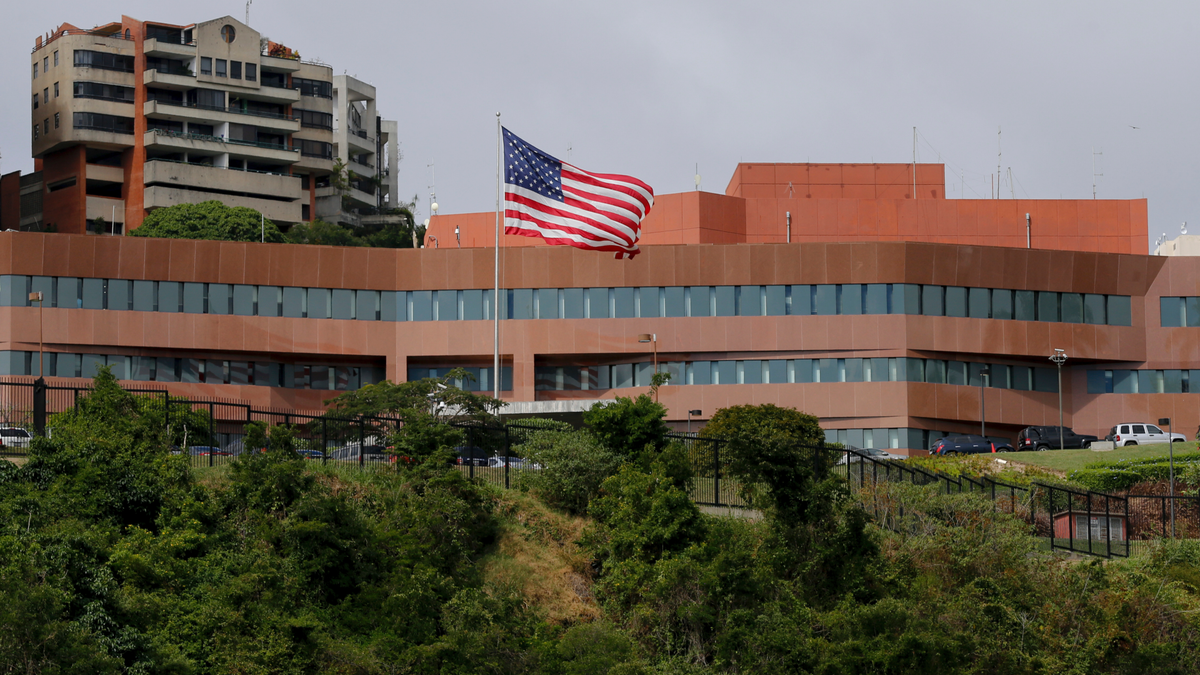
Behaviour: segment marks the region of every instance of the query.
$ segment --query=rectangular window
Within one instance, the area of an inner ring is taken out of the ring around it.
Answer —
[[[1163,371],[1159,370],[1138,370],[1138,393],[1145,394],[1164,393]]]
[[[215,59],[215,75],[218,77],[227,77],[226,68],[227,64],[226,60],[222,59]]]
[[[1037,320],[1045,322],[1057,322],[1060,320],[1059,307],[1059,295],[1057,292],[1037,291]]]
[[[870,284],[866,286],[865,303],[862,313],[870,315],[884,315],[888,313],[887,300],[887,284]]]
[[[37,79],[38,73],[38,65],[36,61],[32,64],[32,79]]]
[[[712,384],[712,361],[695,361],[690,364],[688,370],[689,375],[688,384],[705,385]]]
[[[812,303],[815,315],[829,316],[837,314],[837,286],[830,284],[813,285],[813,298]]]
[[[242,79],[242,62],[238,61],[230,61],[230,78],[235,79]]]
[[[74,50],[73,54],[75,67],[86,67],[130,73],[134,72],[134,57],[130,55],[124,55],[86,50]]]
[[[760,360],[748,360],[738,362],[741,366],[742,374],[740,382],[744,384],[761,384],[763,380],[763,376],[764,362]]]
[[[412,291],[408,293],[409,297],[411,321],[429,321],[433,320],[432,311],[433,300],[432,291],[425,290],[423,291]],[[502,319],[507,317],[500,315]]]
[[[1005,289],[993,289],[991,292],[992,304],[992,318],[1004,320],[1010,320],[1014,318],[1013,301],[1013,291]]]
[[[54,128],[57,129],[60,127],[60,113],[56,112],[54,115]]]
[[[633,318],[636,316],[635,307],[635,288],[615,288],[613,293],[614,297],[614,318]]]
[[[355,317],[359,320],[375,321],[379,320],[380,310],[380,292],[373,290],[359,290],[355,292]],[[457,291],[453,291],[456,297],[454,310],[457,310]],[[260,306],[263,301],[260,294]]]
[[[229,284],[212,283],[208,285],[208,313],[213,314],[225,315],[232,314],[232,290]]]
[[[618,364],[612,366],[611,385],[612,388],[627,388],[633,386],[633,364]]]
[[[922,287],[922,304],[923,314],[927,316],[945,316],[944,299],[945,287],[933,285],[926,285]]]
[[[355,308],[355,295],[354,291],[346,289],[333,289],[331,295],[331,318],[341,320],[354,320],[356,315]]]
[[[281,316],[282,288],[277,286],[257,286],[257,316],[276,317]]]
[[[485,291],[477,289],[463,291],[462,304],[462,320],[480,320],[484,319],[483,302]]]
[[[60,93],[59,87],[59,83],[55,82],[53,86],[54,86],[54,97],[57,98],[59,97]]]
[[[725,361],[715,361],[713,384],[737,384],[737,374],[736,361],[727,360]]]
[[[43,89],[43,98],[42,102],[44,106],[49,103],[49,87]]]
[[[792,367],[793,371],[790,380],[796,383],[811,383],[816,381],[816,372],[814,359],[797,359],[792,362]]]
[[[767,316],[782,316],[787,314],[787,293],[788,287],[780,285],[766,286],[766,306],[765,308]]]
[[[863,363],[865,359],[857,358],[844,359],[844,382],[866,382]]]
[[[812,287],[808,285],[791,285],[790,290],[791,304],[789,312],[791,315],[804,316],[809,316],[813,314],[812,299]]]
[[[178,381],[176,370],[179,359],[171,357],[157,357],[155,369],[154,380],[160,382],[173,382]]]
[[[454,321],[459,320],[458,309],[458,291],[452,290],[440,290],[436,291],[437,315],[437,320],[442,321]],[[532,318],[532,312],[529,318]]]
[[[201,60],[200,73],[202,75],[212,75],[212,62],[214,60],[210,57],[201,57],[200,62]]]
[[[133,118],[96,113],[84,112],[73,112],[73,126],[77,129],[87,129],[122,134],[133,134]]]
[[[307,289],[307,318],[327,319],[332,317],[331,296],[331,289],[313,288]]]
[[[295,287],[285,287],[283,290],[283,316],[291,318],[305,318],[307,315],[307,289]]]
[[[831,383],[840,381],[839,371],[837,365],[837,359],[814,359],[814,381],[824,383]]]
[[[82,279],[82,308],[87,309],[105,309],[105,279]]]
[[[1162,327],[1182,327],[1185,325],[1184,318],[1184,298],[1180,297],[1160,297],[1160,319]]]
[[[1107,313],[1108,325],[1119,326],[1131,326],[1131,300],[1130,296],[1124,296],[1108,295]]]
[[[1036,293],[1033,291],[1014,291],[1015,303],[1014,318],[1020,321],[1033,321],[1037,320],[1036,303]]]
[[[1062,293],[1060,301],[1061,317],[1061,321],[1065,323],[1083,323],[1084,316],[1083,305],[1083,298],[1082,294],[1076,293]]]
[[[59,53],[57,50],[53,52],[53,58],[54,66],[58,67],[59,63]]]
[[[49,58],[48,56],[43,58],[43,72],[48,72],[49,66]]]
[[[577,288],[567,288],[562,291],[563,299],[562,303],[563,314],[563,318],[570,319],[581,319],[587,316],[586,310],[585,289]]]
[[[665,317],[684,317],[689,315],[687,313],[685,287],[665,287]]]
[[[736,298],[735,287],[731,286],[717,286],[715,290],[716,305],[715,316],[734,316],[737,314],[736,309]]]
[[[788,360],[775,359],[768,362],[766,372],[767,378],[765,382],[775,384],[784,383],[788,382],[787,366]]]
[[[35,93],[32,98],[33,104],[33,109],[36,110],[40,107],[40,97]]]
[[[256,81],[257,77],[257,64],[251,63],[245,63],[245,80],[250,82]]]
[[[558,289],[554,288],[544,288],[536,290],[537,300],[537,318],[542,319],[555,319],[559,318],[559,303],[558,299],[559,293]]]
[[[590,288],[587,294],[588,314],[588,318],[610,318],[609,305],[609,297],[608,288]]]
[[[1138,393],[1138,380],[1137,371],[1133,370],[1112,370],[1113,389],[1113,393],[1132,394]]]
[[[157,282],[153,281],[139,280],[133,281],[133,310],[150,312],[157,311]]]
[[[57,291],[56,306],[59,308],[66,308],[75,309],[81,307],[81,279],[72,277],[57,277]]]
[[[1057,374],[1056,369],[1046,368],[1033,368],[1034,384],[1034,391],[1053,393],[1058,391],[1057,384]]]
[[[46,117],[43,122],[43,132],[48,135],[50,128],[50,118]]]
[[[862,286],[859,284],[844,284],[839,286],[839,314],[848,315],[858,315],[862,314]]]
[[[949,361],[946,366],[946,383],[953,385],[966,385],[968,381],[967,364],[959,361]]]
[[[926,361],[925,374],[925,381],[929,383],[945,384],[947,375],[946,370],[946,361],[937,359],[931,359]]]
[[[1163,370],[1163,393],[1187,393],[1184,387],[1186,371],[1175,369]]]
[[[712,298],[711,287],[707,286],[694,286],[688,288],[687,296],[689,316],[696,317],[704,317],[713,316]]]
[[[519,320],[526,320],[534,318],[533,304],[533,293],[532,289],[508,289],[507,294],[508,314],[505,318]],[[607,289],[601,289],[605,291],[605,296],[607,296]]]
[[[132,307],[132,282],[128,280],[119,280],[115,279],[108,281],[108,286],[107,309],[112,310],[130,310]]]
[[[970,288],[968,294],[968,316],[972,318],[986,319],[991,318],[991,293],[990,289],[980,288]]]
[[[763,291],[761,286],[753,285],[748,286],[740,286],[736,287],[736,295],[735,300],[737,316],[759,316],[763,315],[762,299]]]
[[[158,298],[158,311],[165,312],[176,313],[180,312],[180,308],[182,297],[182,284],[179,282],[159,281]]]
[[[1087,294],[1083,296],[1083,322],[1088,324],[1099,325],[1103,325],[1106,323],[1105,300],[1104,295],[1092,294]]]
[[[638,316],[646,318],[653,318],[661,316],[662,310],[662,296],[660,287],[640,287],[638,291],[637,308],[639,313]]]

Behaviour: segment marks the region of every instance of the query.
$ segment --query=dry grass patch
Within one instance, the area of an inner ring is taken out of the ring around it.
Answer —
[[[559,624],[587,623],[599,618],[600,612],[592,595],[587,559],[577,545],[587,520],[552,510],[527,494],[506,491],[497,497],[496,514],[501,523],[501,533],[495,549],[487,554],[480,562],[485,578],[491,585],[519,589],[529,605],[542,608],[548,621]]]

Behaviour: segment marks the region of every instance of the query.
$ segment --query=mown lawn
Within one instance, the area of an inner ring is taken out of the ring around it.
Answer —
[[[1051,450],[1036,452],[1004,453],[1001,458],[1010,461],[1037,466],[1053,470],[1067,472],[1083,468],[1090,463],[1104,461],[1115,461],[1125,459],[1144,459],[1162,457],[1168,457],[1168,444],[1157,444],[1116,448],[1110,451],[1072,450]],[[1197,442],[1174,444],[1175,455],[1197,452]]]

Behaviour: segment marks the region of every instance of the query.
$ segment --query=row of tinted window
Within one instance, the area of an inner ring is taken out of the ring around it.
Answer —
[[[330,99],[333,97],[332,92],[332,82],[293,77],[292,80],[292,87],[300,91],[301,96],[309,96]]]
[[[333,128],[333,118],[332,114],[318,111],[305,110],[297,108],[293,108],[293,112],[301,122],[301,126],[307,128],[325,129],[330,130]]]
[[[1133,394],[1174,393],[1200,393],[1200,369],[1126,370],[1116,369],[1112,370],[1088,370],[1088,394],[1114,393]]]
[[[302,156],[326,159],[332,159],[333,155],[333,145],[330,143],[298,138],[293,140],[295,148],[300,150]]]
[[[74,66],[79,67],[88,67],[130,73],[134,72],[134,56],[87,50],[74,50]]]
[[[1192,296],[1188,297],[1160,297],[1160,318],[1162,327],[1200,327],[1200,297]]]
[[[114,376],[121,380],[245,385],[327,390],[354,390],[364,385],[382,381],[385,375],[384,368],[321,364],[298,364],[263,361],[204,359],[162,356],[141,356],[63,353],[50,352],[40,356],[45,361],[45,375],[56,377],[93,377],[101,366],[110,365]],[[0,375],[40,375],[39,353],[27,351],[0,351]]]
[[[73,83],[73,94],[75,98],[90,98],[113,101],[134,102],[134,89],[130,87],[105,83],[77,81]]]
[[[77,129],[89,129],[124,134],[134,134],[134,118],[87,112],[73,112],[73,126]]]
[[[980,386],[981,380],[989,387],[1025,391],[1057,392],[1056,370],[1050,368],[901,357],[873,358],[778,359],[659,362],[659,370],[671,376],[671,385],[879,382],[918,382],[959,385]],[[603,390],[617,388],[649,386],[655,370],[651,361],[603,365],[535,366],[535,390],[552,391]],[[982,376],[984,366],[990,368],[990,376]]]
[[[489,392],[494,390],[494,367],[456,366],[452,367],[444,366],[440,367],[410,366],[407,370],[407,381],[414,381],[429,378],[445,379],[453,368],[461,368],[468,373],[468,378],[453,379],[454,386],[467,391]],[[512,366],[501,366],[501,391],[512,391]]]
[[[1119,296],[894,284],[834,285],[646,287],[628,288],[511,289],[503,291],[502,319],[518,319],[821,315],[900,314],[1131,325],[1130,296]],[[7,276],[0,278],[0,305],[27,305],[19,286],[65,288],[62,301],[47,295],[47,306],[295,317],[401,321],[491,320],[492,290],[380,291],[170,282]]]
[[[949,433],[913,428],[875,428],[873,429],[828,429],[824,431],[826,443],[839,443],[845,446],[856,448],[896,449],[927,449],[937,439],[944,437]],[[869,466],[864,469],[870,471]]]

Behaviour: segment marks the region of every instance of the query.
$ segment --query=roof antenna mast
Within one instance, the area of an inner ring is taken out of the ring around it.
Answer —
[[[248,27],[249,25],[250,7],[253,0],[247,0],[246,6],[245,23]]]

